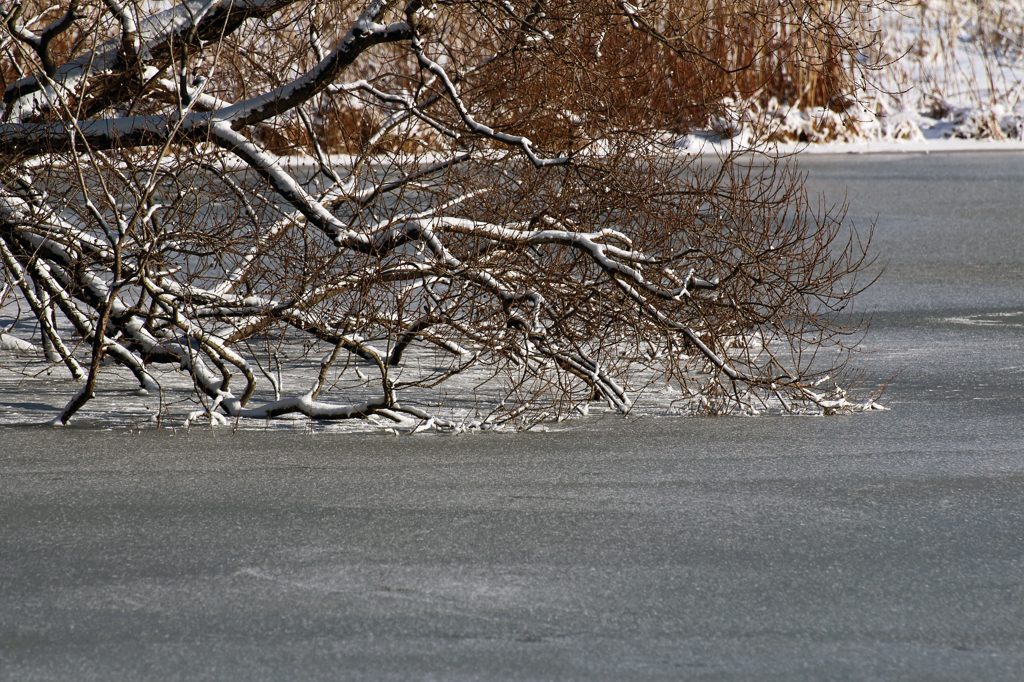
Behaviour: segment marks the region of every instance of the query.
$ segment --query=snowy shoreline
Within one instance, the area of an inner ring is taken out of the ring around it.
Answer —
[[[917,139],[874,139],[865,137],[851,140],[836,140],[825,142],[753,142],[748,135],[738,135],[732,138],[720,136],[708,131],[690,133],[674,142],[673,146],[683,155],[702,155],[709,154],[723,157],[733,154],[761,154],[776,156],[863,154],[915,154],[977,152],[1024,152],[1024,139],[995,139],[988,137],[961,138],[926,134]]]
[[[1015,152],[1024,151],[1024,140],[963,139],[959,138],[935,138],[920,140],[872,140],[849,142],[811,143],[786,143],[777,145],[772,149],[781,154],[876,154],[929,153],[986,152]]]

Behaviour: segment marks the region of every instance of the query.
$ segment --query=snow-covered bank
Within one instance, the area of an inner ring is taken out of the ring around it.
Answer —
[[[1009,140],[995,141],[988,139],[957,139],[942,138],[909,141],[897,140],[868,140],[849,142],[835,142],[814,144],[800,143],[788,143],[775,146],[775,151],[781,154],[799,153],[804,154],[860,154],[883,153],[926,153],[979,152],[1015,152],[1024,151],[1024,140]]]
[[[714,136],[690,135],[676,143],[676,147],[685,154],[704,154],[723,157],[730,154],[749,152],[763,153],[772,156],[785,156],[809,154],[871,154],[989,152],[1024,152],[1024,139],[1010,140],[993,140],[989,138],[964,139],[960,138],[934,137],[912,140],[890,139],[861,139],[812,143],[806,142],[784,142],[758,145],[744,144],[746,140],[724,139]]]
[[[889,154],[912,153],[917,154],[971,152],[1024,152],[1024,140],[959,139],[955,138],[932,138],[917,140],[877,140],[837,141],[822,143],[812,143],[792,142],[770,145],[766,151],[770,154],[784,156],[800,154]],[[714,153],[725,154],[732,150],[732,146],[714,142],[706,142],[705,153]]]
[[[850,22],[862,46],[863,70],[856,75],[857,89],[826,107],[809,107],[799,101],[725,99],[719,114],[709,122],[708,129],[671,141],[687,153],[729,153],[748,149],[793,153],[874,153],[1024,150],[1024,0],[913,0],[888,7],[867,9]]]

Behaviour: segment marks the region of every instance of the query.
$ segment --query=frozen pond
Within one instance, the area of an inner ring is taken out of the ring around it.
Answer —
[[[849,187],[850,216],[861,226],[877,217],[876,244],[889,268],[860,304],[874,312],[869,378],[902,370],[889,389],[892,411],[840,417],[593,419],[553,433],[396,437],[373,433],[307,433],[303,422],[263,432],[193,432],[0,428],[0,680],[233,679],[495,679],[1024,680],[1024,174],[1024,153],[804,157],[812,190],[840,202]],[[26,409],[11,389],[0,396],[6,410]]]

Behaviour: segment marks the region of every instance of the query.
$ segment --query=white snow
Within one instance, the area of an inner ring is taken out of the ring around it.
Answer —
[[[865,61],[883,64],[879,69],[865,71],[858,80],[857,103],[841,114],[821,108],[795,108],[773,100],[766,105],[725,101],[724,113],[710,122],[709,129],[672,141],[684,153],[727,153],[752,149],[783,153],[845,153],[1024,150],[1024,0],[915,0],[884,11],[875,10],[860,16],[864,36],[878,38],[864,53]],[[763,142],[768,136],[785,142]]]
[[[41,353],[42,349],[31,343],[8,333],[0,333],[0,349],[8,351],[12,351],[20,353],[26,352],[35,353]]]

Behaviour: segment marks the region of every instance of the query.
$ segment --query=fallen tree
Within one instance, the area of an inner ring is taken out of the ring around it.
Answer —
[[[190,377],[201,412],[216,422],[302,413],[317,420],[369,417],[453,427],[523,424],[585,411],[593,400],[626,414],[645,389],[672,384],[686,410],[837,409],[850,405],[836,382],[865,327],[849,315],[868,245],[834,213],[812,210],[798,174],[786,164],[741,156],[716,159],[682,156],[665,143],[667,133],[714,121],[726,96],[749,98],[788,87],[823,106],[847,93],[853,44],[844,29],[850,11],[834,3],[542,2],[431,2],[309,3],[292,0],[192,0],[179,4],[106,1],[58,6],[18,4],[6,9],[4,113],[0,128],[0,254],[5,274],[4,311],[36,322],[34,343],[82,384],[53,421],[64,424],[93,397],[106,362],[128,368],[144,392],[161,391],[152,368],[171,365]],[[465,418],[439,418],[444,396],[495,387]],[[306,385],[288,395],[287,376],[303,377]]]

